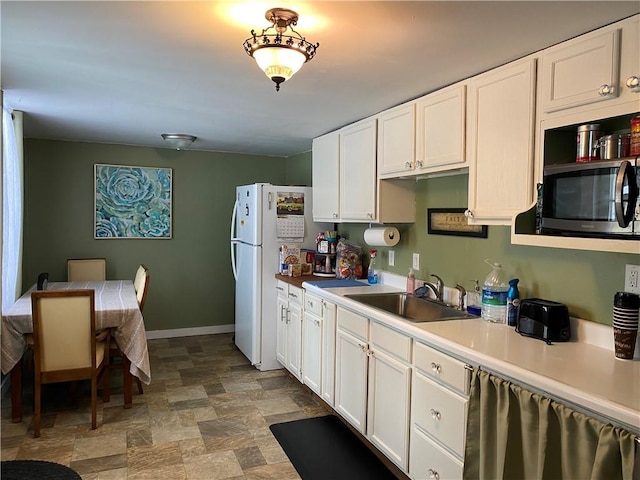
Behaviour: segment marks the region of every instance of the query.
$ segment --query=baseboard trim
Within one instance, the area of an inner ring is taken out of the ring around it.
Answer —
[[[176,329],[159,330],[151,331],[147,331],[146,334],[147,339],[160,339],[193,336],[228,333],[232,333],[235,331],[234,324],[230,324],[226,325],[220,325],[203,327],[199,327]]]

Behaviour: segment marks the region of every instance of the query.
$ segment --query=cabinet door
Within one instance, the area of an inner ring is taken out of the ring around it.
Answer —
[[[336,304],[322,300],[323,311],[322,326],[322,380],[321,384],[322,390],[322,399],[333,407],[334,405],[334,390],[336,343]]]
[[[620,28],[596,35],[587,35],[545,50],[542,57],[543,83],[542,93],[543,97],[543,111],[547,113],[567,108],[616,98],[619,94]]]
[[[407,471],[408,456],[409,426],[409,414],[411,371],[410,367],[396,360],[374,347],[370,352],[369,367],[368,405],[367,420],[367,433],[370,439],[383,453],[403,470]]]
[[[302,359],[303,383],[320,396],[321,394],[321,386],[322,364],[321,360],[322,346],[322,322],[320,318],[305,311],[304,315],[302,337]]]
[[[466,127],[466,83],[427,95],[417,101],[416,126],[417,133],[416,146],[416,170],[444,170],[443,166],[454,166],[458,169],[466,160],[466,143],[465,139]]]
[[[277,300],[277,312],[276,317],[277,321],[276,328],[276,358],[283,366],[287,366],[286,354],[287,342],[287,332],[288,310],[288,300],[278,295]]]
[[[367,389],[367,343],[339,328],[336,334],[336,376],[335,407],[337,411],[359,431],[364,434],[366,425]]]
[[[533,201],[533,170],[535,91],[535,59],[525,59],[475,77],[470,82],[469,117],[470,145],[469,178],[469,207],[470,223],[510,225],[512,216],[528,208]]]
[[[340,130],[340,216],[343,221],[370,221],[375,219],[376,195],[376,119],[368,119],[356,123]]]
[[[340,143],[338,130],[314,139],[312,146],[312,173],[313,195],[314,199],[313,206],[313,217],[314,221],[329,221],[334,222],[339,219],[339,187],[340,183],[339,169]]]
[[[412,171],[414,167],[415,159],[415,103],[403,105],[385,111],[378,116],[377,149],[378,175],[391,174]]]
[[[302,370],[301,365],[302,357],[301,353],[302,333],[302,308],[300,305],[289,302],[289,320],[287,326],[287,369],[300,380],[302,377]]]

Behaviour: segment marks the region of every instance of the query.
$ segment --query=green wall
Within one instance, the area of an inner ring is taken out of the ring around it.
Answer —
[[[421,180],[416,185],[416,224],[395,224],[401,233],[401,242],[393,248],[395,252],[395,267],[388,267],[388,248],[378,248],[383,257],[381,268],[403,275],[407,274],[412,262],[412,252],[420,253],[420,270],[415,276],[426,281],[432,272],[442,277],[446,285],[452,287],[458,283],[469,289],[473,287],[472,279],[480,279],[480,285],[491,269],[483,260],[488,259],[501,262],[509,278],[518,277],[521,297],[537,297],[566,303],[572,316],[610,325],[614,292],[624,289],[625,264],[638,264],[638,255],[510,245],[510,227],[489,226],[487,239],[468,237],[427,235],[427,208],[467,207],[468,175],[458,175]],[[341,224],[340,232],[357,243],[364,245],[363,232],[368,225]]]
[[[24,289],[33,284],[39,272],[48,271],[52,280],[66,280],[66,258],[97,256],[108,258],[107,274],[109,279],[132,278],[139,263],[145,263],[151,270],[150,292],[144,311],[147,330],[157,330],[231,324],[234,312],[234,283],[230,267],[229,248],[230,215],[236,185],[258,182],[311,185],[311,152],[286,158],[148,148],[26,139],[25,144],[25,194]],[[449,287],[459,283],[468,289],[472,287],[471,279],[483,279],[491,268],[483,262],[488,258],[502,263],[509,278],[519,277],[522,297],[540,297],[567,303],[572,315],[604,324],[611,324],[611,308],[614,292],[623,289],[625,263],[638,264],[638,255],[520,246],[510,244],[508,227],[488,226],[488,239],[427,234],[427,207],[466,207],[468,176],[458,175],[417,181],[416,187],[417,223],[396,225],[401,231],[401,242],[395,248],[395,267],[387,267],[388,249],[382,247],[382,268],[404,276],[409,270],[413,251],[420,253],[421,268],[417,275],[421,280],[436,272]],[[169,167],[173,169],[173,240],[93,240],[93,167],[95,163]],[[341,224],[339,232],[368,249],[363,240],[364,224]]]
[[[230,265],[230,217],[237,185],[264,182],[276,184],[310,182],[310,166],[299,167],[296,159],[191,151],[181,151],[113,145],[25,139],[25,223],[24,234],[23,289],[27,288],[35,282],[38,273],[48,271],[51,280],[66,280],[66,259],[72,257],[106,257],[108,279],[133,279],[138,264],[143,263],[150,267],[151,279],[145,311],[145,321],[147,330],[157,330],[231,324],[234,320],[234,283]],[[98,240],[93,239],[93,166],[97,163],[165,167],[173,168],[173,238],[169,240],[124,239]],[[293,180],[288,181],[288,171],[292,172]]]

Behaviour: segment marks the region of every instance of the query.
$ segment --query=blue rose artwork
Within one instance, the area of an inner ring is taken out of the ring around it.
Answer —
[[[137,167],[95,164],[95,239],[128,238],[170,239],[172,235],[171,209],[172,205],[172,172],[171,168]]]

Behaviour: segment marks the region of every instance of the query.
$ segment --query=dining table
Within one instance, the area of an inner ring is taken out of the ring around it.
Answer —
[[[134,286],[132,280],[108,280],[102,281],[51,282],[47,286],[47,290],[93,289],[95,293],[96,330],[111,329],[112,335],[124,355],[123,382],[125,408],[131,408],[133,375],[146,384],[150,384],[151,376],[146,335],[143,317],[139,307]],[[12,422],[20,422],[22,417],[22,358],[27,346],[25,335],[33,333],[31,293],[37,289],[34,283],[2,316],[1,341],[1,369],[3,374],[10,374],[12,395]]]

